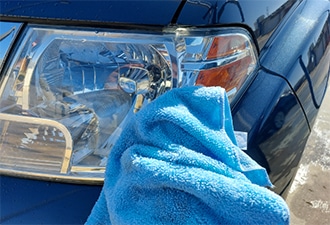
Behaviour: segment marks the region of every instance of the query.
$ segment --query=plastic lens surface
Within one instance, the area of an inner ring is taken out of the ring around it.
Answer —
[[[117,30],[109,31],[91,31],[38,27],[29,27],[6,74],[0,84],[0,171],[4,174],[11,174],[48,179],[65,180],[69,182],[102,182],[108,155],[129,118],[143,106],[168,90],[188,85],[220,85],[229,90],[235,90],[233,98],[255,67],[256,59],[254,47],[244,30],[226,29],[208,30],[208,35],[202,30],[179,29],[160,34],[132,33]],[[230,83],[229,79],[236,80]]]

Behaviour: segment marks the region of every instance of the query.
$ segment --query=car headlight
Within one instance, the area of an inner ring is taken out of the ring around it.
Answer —
[[[29,26],[26,31],[6,74],[2,78],[0,85],[0,173],[29,177],[35,177],[74,182],[102,182],[108,154],[130,115],[169,89],[190,85],[222,86],[226,89],[230,98],[234,97],[256,66],[257,59],[255,48],[246,30],[234,28],[210,29],[188,29],[184,28],[170,29],[160,33],[143,32],[139,33],[120,30],[101,30],[97,31],[56,27]]]

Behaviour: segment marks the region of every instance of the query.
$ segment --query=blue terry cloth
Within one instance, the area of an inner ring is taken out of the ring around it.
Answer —
[[[224,89],[217,87],[187,87],[169,91],[146,106],[132,117],[110,153],[106,170],[104,186],[100,196],[93,209],[86,223],[87,225],[104,224],[125,224],[129,225],[158,224],[245,224],[289,224],[289,210],[285,202],[281,197],[264,187],[272,185],[264,168],[260,166],[236,146],[229,104]]]

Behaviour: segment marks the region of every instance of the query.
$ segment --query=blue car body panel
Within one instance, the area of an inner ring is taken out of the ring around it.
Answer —
[[[274,191],[280,194],[284,197],[287,193],[289,184],[294,176],[310,131],[302,109],[299,102],[287,81],[279,76],[275,76],[262,69],[259,70],[255,80],[232,111],[234,126],[236,130],[244,131],[248,132],[248,145],[246,153],[248,154],[262,166],[266,168],[271,180],[275,186]]]
[[[0,4],[1,14],[12,21],[14,20],[23,21],[49,23],[58,24],[63,23],[79,25],[91,24],[101,26],[105,24],[111,25],[118,24],[151,25],[165,26],[170,24],[175,13],[181,2],[180,0],[172,0],[168,1],[160,0],[155,1],[141,0],[133,0],[115,1],[111,0],[101,1],[82,1],[76,0],[70,1],[52,0],[44,1],[40,0],[34,1],[18,1],[1,1]]]
[[[1,176],[0,183],[1,196],[0,213],[1,217],[0,218],[1,224],[83,224],[86,220],[99,195],[102,186],[77,185],[43,181],[31,180],[5,176]]]
[[[329,19],[330,3],[326,0],[313,1],[309,0],[247,1],[208,0],[198,1],[193,0],[183,1],[176,0],[164,1],[130,1],[0,1],[0,20],[4,21],[17,22],[18,27],[27,23],[92,27],[135,29],[162,29],[169,26],[240,26],[250,31],[260,51],[260,65],[243,94],[232,105],[232,113],[235,130],[248,132],[248,154],[267,170],[273,183],[277,187],[273,190],[285,197],[290,183],[293,178],[306,142],[324,95],[329,76],[330,58],[330,23]],[[101,186],[69,184],[4,176],[0,176],[0,224],[81,224],[85,221],[101,190]],[[8,49],[1,57],[4,70],[12,50]],[[7,45],[15,48],[15,41]],[[0,32],[5,31],[0,26]],[[4,74],[2,69],[0,77]],[[19,34],[18,29],[15,34]]]
[[[303,108],[311,128],[314,123],[317,112],[323,99],[328,83],[330,63],[330,52],[329,48],[330,36],[330,22],[329,1],[303,1],[289,18],[287,23],[282,24],[276,31],[261,52],[260,59],[261,65],[287,80],[296,94]]]
[[[252,32],[257,40],[260,48],[261,49],[270,36],[274,29],[297,7],[298,1],[293,0],[263,1],[254,0],[250,1],[225,1],[210,0],[206,1],[188,1],[185,5],[177,22],[178,24],[189,25],[216,25],[220,24],[224,25],[236,25],[243,26]]]

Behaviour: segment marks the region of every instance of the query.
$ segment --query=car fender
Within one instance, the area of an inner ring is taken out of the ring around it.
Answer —
[[[305,115],[311,128],[314,123],[317,113],[323,99],[328,84],[330,64],[330,18],[329,14],[330,8],[330,2],[325,0],[315,1],[306,0],[301,2],[289,19],[280,25],[273,34],[260,53],[260,62],[261,66],[269,71],[273,75],[279,76],[286,80],[297,96],[300,104],[304,110]]]

